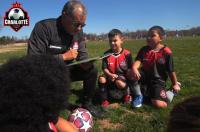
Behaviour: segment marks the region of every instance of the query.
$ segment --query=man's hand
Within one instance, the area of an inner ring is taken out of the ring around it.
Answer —
[[[62,54],[63,60],[72,60],[77,58],[78,53],[79,52],[75,49],[70,48],[69,50]]]

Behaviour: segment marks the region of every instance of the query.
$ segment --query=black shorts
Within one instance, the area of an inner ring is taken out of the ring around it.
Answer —
[[[167,103],[168,103],[168,100],[166,94],[166,90],[165,85],[164,85],[160,83],[152,83],[154,84],[147,85],[147,88],[149,92],[149,97],[152,99],[164,101]]]
[[[153,99],[157,100],[164,101],[167,103],[168,103],[168,100],[166,94],[166,82],[164,80],[158,79],[150,79],[147,77],[146,77],[144,73],[141,73],[142,76],[139,82],[142,85],[141,90],[144,96],[145,97],[149,99]]]
[[[127,91],[125,87],[125,89],[121,89],[117,88],[115,84],[113,83],[109,83],[107,89],[108,87],[108,91],[106,92],[108,92],[108,96],[109,98],[118,100],[123,99],[123,98]]]
[[[117,88],[117,86],[112,82],[108,81],[105,86],[105,88],[101,89],[100,90],[100,96],[102,101],[107,100],[119,100],[123,99],[124,95],[127,93],[127,89],[125,88],[126,89],[121,89]]]

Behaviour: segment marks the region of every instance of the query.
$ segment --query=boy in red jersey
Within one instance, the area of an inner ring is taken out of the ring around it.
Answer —
[[[167,107],[168,101],[166,94],[166,88],[165,88],[168,75],[171,81],[173,91],[177,93],[180,89],[180,87],[178,84],[176,75],[174,71],[173,59],[171,50],[166,46],[161,43],[162,40],[165,34],[165,32],[163,28],[159,26],[154,26],[149,29],[147,37],[147,45],[141,48],[138,54],[137,55],[136,60],[133,65],[132,69],[134,74],[134,78],[141,81],[141,83],[146,85],[147,87],[147,92],[146,90],[147,95],[150,99],[152,104],[157,107]],[[141,67],[141,72],[139,72],[140,65]]]
[[[133,86],[137,86],[137,81],[133,81],[133,76],[131,76],[131,68],[133,63],[131,53],[126,49],[122,48],[123,38],[122,32],[118,29],[114,29],[109,32],[108,37],[109,39],[110,49],[105,52],[105,54],[113,53],[113,54],[103,59],[102,64],[102,69],[104,73],[104,75],[99,77],[98,81],[99,85],[101,98],[102,104],[103,107],[107,107],[109,104],[109,100],[110,98],[117,99],[123,99],[123,101],[127,103],[131,101],[131,93],[142,96],[141,95],[140,89],[138,90],[133,90],[136,88]]]

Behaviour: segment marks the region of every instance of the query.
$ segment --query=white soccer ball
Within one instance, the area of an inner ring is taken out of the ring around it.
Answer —
[[[93,119],[91,113],[87,110],[82,108],[79,108],[75,109],[71,115],[70,115],[68,120],[71,122],[78,128],[79,132],[90,132],[93,126]]]
[[[23,11],[21,10],[23,9],[18,8],[15,8],[11,9],[8,15],[8,18],[11,19],[19,20],[20,19],[24,19],[24,15],[25,16]]]

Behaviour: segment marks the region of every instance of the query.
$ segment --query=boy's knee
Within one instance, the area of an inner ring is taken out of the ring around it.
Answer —
[[[98,82],[102,84],[105,84],[106,82],[106,78],[102,76],[101,75],[98,79]]]
[[[124,89],[126,87],[126,83],[121,80],[116,80],[115,82],[116,86],[120,89]]]
[[[153,105],[158,108],[163,108],[167,107],[167,103],[164,101],[152,99],[153,100],[151,100]]]

